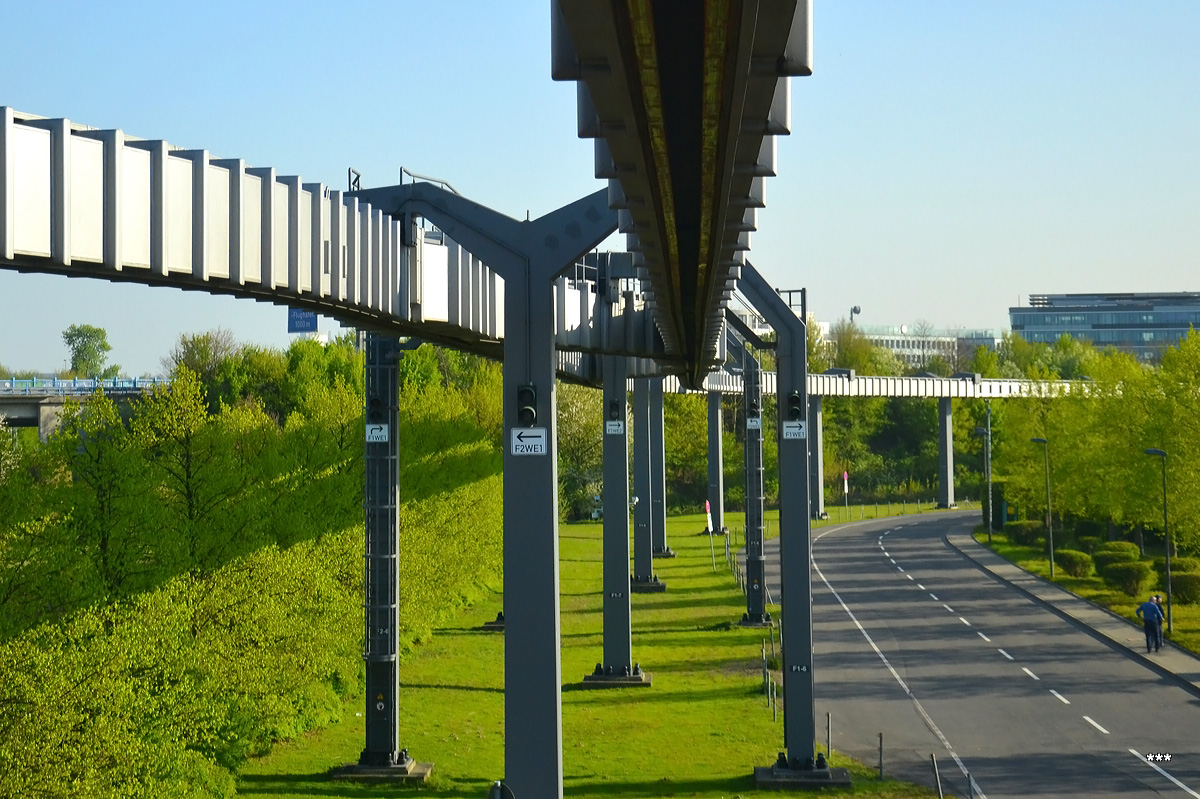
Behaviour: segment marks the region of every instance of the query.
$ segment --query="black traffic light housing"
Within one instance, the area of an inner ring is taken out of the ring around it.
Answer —
[[[787,418],[794,421],[804,419],[804,414],[803,399],[799,391],[792,391],[787,397]]]
[[[384,423],[384,410],[382,398],[378,396],[371,396],[368,401],[367,414],[367,421],[371,424],[380,424]]]
[[[608,410],[608,418],[612,421],[616,421],[620,419],[620,404],[618,400],[614,399],[609,401]]]
[[[517,418],[518,424],[527,427],[535,426],[537,422],[537,387],[533,384],[523,384],[518,387],[517,394]]]

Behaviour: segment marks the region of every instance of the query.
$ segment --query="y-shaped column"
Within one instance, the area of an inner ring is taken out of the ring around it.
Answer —
[[[829,769],[822,754],[814,759],[816,740],[814,694],[811,584],[808,438],[807,434],[806,337],[805,324],[748,262],[742,268],[739,287],[777,333],[777,394],[779,414],[779,464],[781,599],[784,696],[784,750],[771,771],[780,776],[805,782],[830,783],[849,782],[845,770]]]
[[[506,634],[505,651],[505,781],[511,794],[522,799],[563,797],[559,601],[558,519],[553,278],[616,229],[616,213],[607,207],[607,188],[531,222],[520,222],[431,184],[419,183],[361,191],[356,194],[393,215],[423,215],[504,278],[504,585]]]

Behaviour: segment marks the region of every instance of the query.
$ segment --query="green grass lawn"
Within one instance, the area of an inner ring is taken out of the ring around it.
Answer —
[[[1130,596],[1098,576],[1094,575],[1084,578],[1069,577],[1061,568],[1056,568],[1056,584],[1081,597],[1108,609],[1130,620],[1135,620],[1135,608],[1146,600],[1146,596]],[[1004,533],[994,533],[991,548],[1001,556],[1025,570],[1050,580],[1049,559],[1041,547],[1023,546],[1010,542]],[[1168,638],[1178,645],[1196,654],[1200,654],[1200,606],[1173,603],[1172,613],[1174,633],[1166,633]],[[975,539],[987,545],[987,532],[975,531]]]
[[[745,602],[725,567],[719,538],[714,573],[702,515],[669,519],[668,542],[679,557],[656,562],[658,574],[669,586],[665,594],[633,595],[633,657],[654,676],[651,688],[587,691],[574,688],[602,657],[600,524],[564,525],[561,530],[562,673],[565,794],[572,797],[778,797],[779,793],[754,790],[752,768],[771,764],[782,745],[783,721],[774,722],[761,694],[760,651],[763,631],[737,627]],[[503,777],[503,635],[475,629],[502,608],[500,595],[463,613],[455,622],[441,629],[401,667],[401,742],[418,760],[434,762],[433,778],[419,793],[430,797],[485,797],[491,781]],[[238,794],[282,799],[391,796],[414,789],[331,782],[327,770],[356,760],[364,742],[360,702],[346,706],[344,721],[328,729],[276,747],[270,755],[250,762],[239,775]],[[874,770],[834,754],[833,765],[851,768],[855,783],[853,790],[821,793],[823,797],[933,797],[928,789],[873,777]]]

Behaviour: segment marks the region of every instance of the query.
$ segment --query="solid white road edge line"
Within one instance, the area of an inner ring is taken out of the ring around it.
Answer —
[[[882,661],[888,670],[913,703],[917,711],[951,756],[966,779],[972,779],[969,772],[946,737],[937,726],[908,686],[899,674],[825,576],[816,561],[812,556],[812,566],[823,582]],[[988,799],[976,781],[975,796],[979,799]],[[827,534],[830,530],[816,537],[814,544]]]
[[[1181,789],[1196,799],[1200,799],[1200,794],[1190,788],[1159,766],[1153,762],[1146,760],[1146,758],[1135,750],[1131,748],[1127,750],[1140,760],[1153,768]]]

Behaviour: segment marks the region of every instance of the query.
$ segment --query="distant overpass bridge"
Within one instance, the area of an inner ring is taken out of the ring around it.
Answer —
[[[33,427],[38,429],[40,439],[45,441],[57,426],[62,407],[67,399],[85,397],[102,388],[108,395],[119,398],[137,396],[158,386],[169,385],[169,378],[148,378],[83,379],[33,378],[20,379],[14,378],[0,379],[0,416],[9,427]]]

